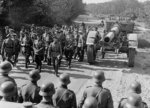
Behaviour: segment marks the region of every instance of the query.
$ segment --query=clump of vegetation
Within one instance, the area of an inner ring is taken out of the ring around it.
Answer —
[[[150,31],[146,31],[138,35],[138,48],[150,48],[150,35],[149,37]]]

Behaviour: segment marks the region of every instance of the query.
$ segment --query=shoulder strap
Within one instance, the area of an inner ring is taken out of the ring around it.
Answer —
[[[102,89],[98,91],[95,97],[97,99],[100,93],[102,92],[103,88]]]
[[[36,89],[36,87],[35,87],[26,99],[26,100],[30,100],[29,99]]]
[[[62,95],[59,99],[57,103],[56,101],[56,107],[58,104],[61,100],[68,90],[65,90]]]

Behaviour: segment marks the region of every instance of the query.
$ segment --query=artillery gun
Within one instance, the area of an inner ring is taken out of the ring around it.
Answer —
[[[105,56],[105,53],[107,53],[111,51],[115,52],[117,55],[118,57],[119,52],[128,54],[127,55],[128,61],[128,66],[130,67],[134,67],[134,63],[135,59],[136,51],[138,44],[137,34],[133,33],[134,29],[134,22],[130,21],[119,21],[109,20],[105,22],[105,27],[104,32],[102,38],[99,42],[99,46],[100,52],[102,56],[102,60]],[[89,38],[93,37],[89,35],[88,34],[87,41],[87,57],[88,61],[90,64],[94,63],[96,57],[95,55],[97,54],[92,55],[92,52],[97,52],[94,47],[91,47],[95,45],[94,41],[90,41],[94,43],[93,44],[89,43]],[[90,32],[89,33],[90,35]],[[93,36],[94,38],[94,35]]]

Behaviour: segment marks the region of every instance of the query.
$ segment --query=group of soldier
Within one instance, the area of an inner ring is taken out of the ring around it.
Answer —
[[[31,70],[29,73],[29,81],[22,86],[22,87],[18,88],[16,83],[14,79],[9,76],[9,72],[10,73],[12,69],[12,65],[9,61],[5,61],[0,64],[0,101],[3,102],[8,102],[23,103],[24,106],[28,108],[33,108],[31,107],[38,108],[114,108],[112,96],[110,90],[103,87],[103,83],[105,80],[105,76],[103,71],[99,71],[94,72],[93,77],[94,85],[86,87],[86,88],[82,95],[80,100],[77,106],[76,96],[74,92],[74,91],[68,89],[68,86],[71,82],[69,74],[65,73],[61,74],[59,78],[60,85],[56,88],[52,82],[45,82],[40,86],[38,86],[37,81],[39,81],[41,77],[38,69]],[[142,92],[140,83],[136,81],[135,81],[131,83],[130,87],[130,91],[129,95],[125,98],[122,98],[119,104],[118,108],[148,108],[146,103],[142,101],[140,94]]]
[[[40,73],[41,71],[42,65],[42,61],[47,62],[47,66],[53,64],[54,72],[55,70],[55,75],[58,76],[58,69],[61,65],[61,61],[64,56],[66,60],[68,68],[71,68],[71,64],[72,58],[76,59],[77,57],[79,58],[78,62],[82,62],[84,58],[84,54],[86,47],[86,39],[89,29],[86,28],[84,22],[80,25],[68,26],[64,25],[61,27],[56,26],[55,24],[53,28],[43,27],[38,27],[33,24],[32,25],[29,30],[24,27],[21,28],[19,36],[17,34],[13,29],[9,27],[5,27],[6,37],[2,44],[1,51],[3,61],[7,60],[13,64],[15,66],[18,61],[18,56],[21,51],[25,58],[25,68],[27,68],[30,63],[29,57],[31,56],[33,61],[31,61],[36,63],[36,67],[34,68],[39,69]]]

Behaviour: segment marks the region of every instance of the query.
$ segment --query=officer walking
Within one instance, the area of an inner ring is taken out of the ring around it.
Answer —
[[[13,96],[13,101],[16,102],[17,100],[18,94],[17,89],[17,85],[14,79],[9,76],[10,71],[12,70],[12,66],[10,62],[6,61],[5,61],[1,63],[0,66],[0,85],[3,85],[1,84],[7,81],[11,81],[13,84],[14,82],[14,84],[16,88],[15,96],[14,94]]]
[[[3,82],[0,86],[0,96],[2,97],[0,101],[13,102],[13,96],[15,95],[16,91],[15,84],[14,83],[10,81],[5,81],[7,82]]]
[[[41,77],[39,73],[39,70],[34,70],[30,71],[29,75],[29,79],[30,81],[26,83],[26,84],[22,86],[20,90],[18,102],[20,103],[25,102],[29,102],[36,103],[36,104],[40,102],[42,97],[39,95],[40,88],[37,84],[37,82]]]
[[[35,57],[36,67],[37,70],[38,68],[41,73],[42,64],[43,58],[44,60],[44,55],[45,47],[44,42],[41,38],[40,34],[38,34],[37,38],[38,39],[34,41],[34,45],[33,45]]]
[[[27,32],[26,31],[24,35],[26,36],[22,39],[21,45],[23,48],[22,47],[23,54],[25,57],[25,68],[28,68],[28,64],[30,64],[29,56],[30,57],[31,56],[31,52],[33,48],[33,43],[30,37],[29,38],[29,33]]]
[[[83,95],[79,103],[78,107],[81,108],[82,108],[83,105],[86,98],[91,97],[91,96],[96,98],[96,99],[98,103],[98,108],[113,108],[113,102],[112,98],[111,93],[108,89],[103,88],[102,84],[105,80],[104,72],[100,71],[98,71],[94,73],[93,78],[95,83],[94,86],[87,87],[83,94]]]
[[[86,99],[82,108],[98,108],[97,104],[97,100],[93,97],[90,97],[86,98]]]
[[[19,39],[17,38],[17,34],[15,33],[12,34],[14,40],[15,46],[15,56],[14,63],[15,65],[18,61],[18,58],[21,47],[21,45]]]
[[[71,81],[70,80],[70,76],[68,74],[64,73],[65,74],[61,74],[59,78],[60,84],[60,85],[56,90],[56,92],[53,97],[54,105],[55,106],[61,108],[77,108],[76,97],[75,93],[73,91],[69,90],[67,86],[68,86],[68,83],[69,85]]]
[[[3,56],[3,61],[6,59],[7,60],[13,64],[15,63],[11,60],[14,54],[15,50],[15,45],[13,40],[12,39],[11,35],[9,33],[7,36],[7,39],[4,40],[2,44],[1,53],[3,55],[2,58]]]
[[[70,31],[67,37],[66,36],[65,49],[65,54],[67,61],[68,68],[72,67],[71,66],[71,62],[73,54],[74,42],[73,36]]]
[[[53,106],[52,97],[55,92],[54,84],[50,82],[48,82],[43,84],[42,83],[41,89],[39,93],[42,97],[42,99],[40,103],[35,106],[37,108],[56,108]]]
[[[130,86],[130,91],[129,96],[132,94],[141,94],[142,90],[141,89],[141,84],[139,82],[135,81],[131,83]],[[128,98],[122,98],[119,103],[119,104],[118,108],[123,108],[125,103],[126,103],[127,99]],[[142,102],[142,103],[144,107],[144,108],[148,108],[147,104],[144,102]]]
[[[52,57],[52,61],[54,70],[55,71],[55,75],[58,76],[58,70],[59,64],[59,60],[62,55],[62,52],[60,42],[59,44],[58,39],[55,35],[54,37],[54,41],[50,44],[48,52],[48,58]]]

